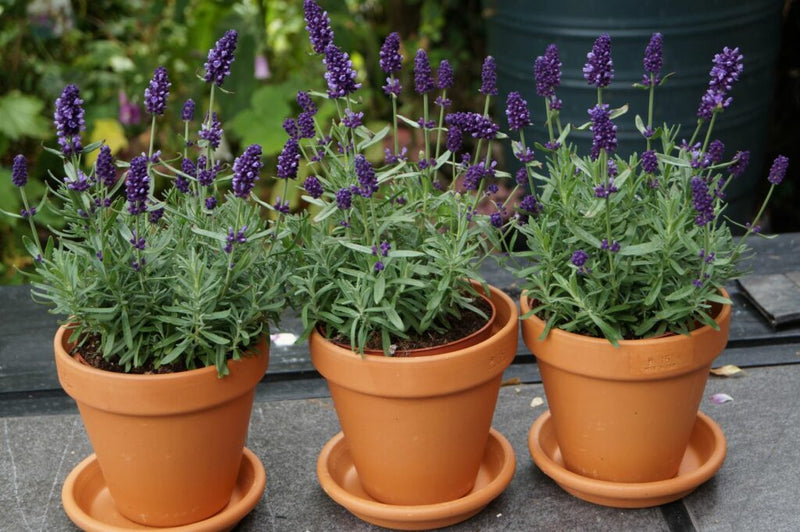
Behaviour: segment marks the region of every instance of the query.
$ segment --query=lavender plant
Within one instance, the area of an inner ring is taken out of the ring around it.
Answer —
[[[589,155],[580,155],[568,141],[571,125],[562,128],[558,112],[561,103],[554,94],[561,76],[557,48],[553,44],[535,62],[537,93],[544,98],[549,141],[539,149],[547,154],[546,166],[527,160],[517,179],[534,190],[534,184],[540,184],[540,197],[526,199],[513,223],[529,250],[514,253],[512,268],[525,282],[524,287],[533,303],[531,313],[547,321],[544,337],[552,327],[592,336],[603,336],[615,344],[622,339],[653,337],[669,332],[686,334],[700,323],[718,328],[708,311],[713,303],[730,303],[719,290],[742,273],[741,261],[748,256],[747,237],[759,232],[758,223],[773,191],[785,175],[788,159],[779,155],[770,172],[768,197],[751,223],[742,226],[744,237],[734,240],[729,226],[737,224],[725,217],[725,192],[730,183],[744,172],[749,159],[748,151],[739,151],[727,159],[723,143],[712,136],[715,123],[732,102],[730,91],[743,72],[743,57],[737,48],[726,48],[714,57],[708,88],[702,96],[697,113],[698,123],[687,142],[677,126],[657,125],[652,111],[655,92],[671,75],[662,76],[662,35],[656,32],[645,49],[643,80],[635,85],[650,93],[646,120],[637,115],[634,122],[642,137],[642,152],[625,159],[616,154],[618,143],[614,121],[627,111],[627,105],[613,110],[604,99],[604,90],[614,78],[610,36],[601,34],[588,54],[583,73],[588,84],[597,88],[597,104],[588,110],[590,121],[581,127],[592,131],[592,144]],[[515,151],[528,152],[521,129]]]
[[[300,161],[304,160],[310,174],[302,184],[304,197],[314,212],[298,220],[298,233],[304,249],[304,263],[291,278],[300,302],[306,337],[319,324],[329,337],[339,337],[360,353],[368,346],[381,348],[386,355],[395,354],[397,341],[432,331],[445,331],[468,311],[486,316],[476,302],[476,292],[469,280],[484,282],[479,273],[480,263],[499,242],[499,232],[490,225],[490,217],[476,213],[476,205],[496,171],[491,149],[500,129],[488,116],[489,98],[496,92],[493,60],[489,59],[484,68],[482,92],[487,99],[484,113],[448,112],[447,90],[453,86],[454,73],[448,61],[440,63],[436,80],[425,50],[418,50],[413,60],[413,90],[422,100],[423,115],[416,120],[397,113],[402,90],[399,74],[403,64],[398,33],[389,34],[379,52],[380,66],[387,78],[382,90],[392,100],[393,122],[376,132],[367,128],[357,95],[361,84],[347,53],[336,46],[328,17],[313,0],[305,0],[307,28],[314,51],[323,57],[327,92],[299,92],[296,98],[303,112],[283,125],[290,136],[278,161],[278,176],[295,179]],[[409,154],[408,148],[399,146],[399,124],[409,127],[418,140],[418,153]],[[335,107],[335,117],[330,124],[316,123],[317,101]],[[384,160],[370,160],[366,152],[387,140]],[[474,139],[474,149],[467,154],[466,137]]]
[[[209,52],[203,80],[209,85],[209,110],[195,135],[195,101],[185,101],[181,111],[184,152],[167,156],[154,149],[154,138],[168,104],[171,84],[165,67],[158,67],[144,93],[145,108],[151,116],[150,149],[128,162],[114,161],[109,147],[101,143],[83,146],[81,136],[85,126],[83,103],[78,86],[68,85],[56,101],[54,118],[61,149],[46,149],[63,159],[63,175],[51,176],[56,186],[49,192],[60,200],[53,208],[66,222],[63,230],[50,229],[58,238],[41,243],[31,221],[31,236],[24,241],[37,266],[32,277],[32,293],[35,300],[51,305],[52,312],[65,316],[79,345],[95,344],[107,362],[133,372],[189,369],[214,365],[221,376],[227,372],[226,360],[237,358],[277,320],[285,305],[286,282],[293,258],[292,241],[282,211],[266,218],[263,205],[252,192],[262,166],[260,145],[250,145],[231,167],[217,159],[215,150],[224,134],[214,108],[215,96],[229,76],[238,34],[231,29]],[[25,157],[19,155],[14,160],[13,182],[19,189],[25,207],[20,215],[5,213],[30,220],[42,206],[30,207],[24,188],[28,179]],[[87,168],[86,155],[99,149],[95,164]],[[156,194],[156,180],[166,180],[162,193]]]

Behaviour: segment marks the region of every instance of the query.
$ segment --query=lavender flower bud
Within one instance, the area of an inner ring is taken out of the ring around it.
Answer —
[[[68,189],[78,192],[82,192],[88,190],[91,184],[89,179],[87,175],[82,171],[78,168],[76,179],[64,179]]]
[[[518,168],[515,174],[515,183],[521,187],[528,185],[529,179],[527,170],[524,166],[519,168]]]
[[[454,84],[454,72],[450,63],[445,59],[441,60],[437,74],[437,88],[441,90],[446,90],[452,88]]]
[[[642,169],[649,174],[655,174],[658,170],[658,162],[656,154],[654,150],[648,150],[642,153],[641,158]]]
[[[254,187],[255,183],[259,178],[259,172],[263,165],[261,160],[262,152],[261,146],[257,144],[252,144],[246,148],[243,154],[234,161],[233,167],[232,188],[235,196],[246,199]]]
[[[778,186],[783,180],[787,170],[789,161],[788,157],[779,154],[774,160],[768,175],[768,181],[773,185]]]
[[[146,202],[149,194],[150,178],[147,170],[147,160],[146,156],[142,155],[136,157],[131,161],[129,170],[125,181],[126,189],[126,195],[128,203],[128,209],[131,214],[136,215],[146,211]]]
[[[27,183],[28,177],[27,161],[23,154],[19,154],[14,157],[12,167],[12,183],[16,186],[21,188]]]
[[[298,130],[296,121],[292,118],[287,118],[283,121],[282,126],[284,130],[290,138],[298,138]]]
[[[211,197],[207,197],[204,203],[205,204],[205,208],[210,211],[215,209],[218,203],[217,198],[213,196],[209,196]]]
[[[491,95],[494,96],[498,94],[497,83],[496,64],[495,59],[491,56],[487,56],[483,62],[481,75],[482,85],[481,83],[480,93],[487,96]]]
[[[355,171],[361,186],[359,193],[362,197],[369,198],[378,190],[378,185],[374,170],[363,154],[358,154],[355,159]]]
[[[328,85],[328,89],[327,93],[330,98],[338,98],[343,97],[356,91],[362,85],[355,81],[357,75],[348,54],[342,51],[333,44],[329,44],[325,49],[325,56],[323,63],[327,69],[324,75]]]
[[[186,177],[176,174],[174,182],[175,187],[181,192],[185,194],[189,192],[190,182]],[[181,171],[189,176],[196,177],[196,168],[193,162],[187,158],[183,158],[181,164]]]
[[[559,58],[558,47],[554,44],[550,44],[547,48],[544,55],[536,58],[534,65],[534,70],[537,94],[542,97],[551,98],[555,98],[555,90],[559,87],[561,78],[561,68],[562,64]]]
[[[402,86],[399,79],[390,77],[386,77],[386,84],[382,88],[384,92],[387,96],[393,95],[398,97],[402,91]]]
[[[275,210],[283,214],[290,214],[290,204],[288,200],[282,201],[280,196],[276,196],[276,202],[273,206]]]
[[[402,66],[402,56],[399,52],[400,46],[400,38],[398,33],[392,31],[386,38],[379,52],[379,64],[382,71],[387,74],[392,74],[400,71]]]
[[[69,84],[63,90],[60,97],[56,100],[55,105],[54,121],[56,126],[59,144],[64,155],[68,156],[79,153],[83,149],[80,134],[85,128],[84,111],[82,107],[83,101],[80,97],[79,88],[73,84]]]
[[[713,200],[706,182],[698,176],[693,176],[690,182],[692,193],[694,209],[697,213],[695,220],[696,225],[703,226],[714,220],[714,209]]]
[[[313,115],[311,112],[306,111],[299,114],[297,121],[297,134],[298,138],[313,138],[315,134],[315,125]]]
[[[606,153],[610,154],[616,150],[617,144],[617,139],[616,135],[617,127],[610,119],[610,109],[608,104],[599,104],[588,110],[590,116],[592,121],[591,130],[593,134],[593,141],[590,153],[592,160],[596,160],[599,156],[601,149],[605,149]]]
[[[117,178],[110,147],[104,144],[100,148],[95,165],[95,176],[98,182],[107,188],[112,188],[116,182]]]
[[[572,264],[578,268],[578,273],[582,275],[591,271],[585,265],[589,257],[587,253],[582,249],[577,249],[572,255],[570,260]]]
[[[304,180],[303,187],[306,191],[311,197],[316,199],[320,198],[323,194],[324,190],[322,185],[316,176],[309,176]]]
[[[347,188],[341,188],[336,194],[336,199],[338,208],[342,210],[348,210],[351,206],[351,200],[352,196],[351,191]]]
[[[733,158],[733,163],[729,168],[730,173],[734,177],[739,177],[743,175],[749,163],[750,152],[747,150],[743,151],[737,151]]]
[[[508,94],[507,101],[506,115],[508,120],[509,129],[516,131],[531,124],[530,113],[527,107],[527,103],[518,92],[512,92]]]
[[[206,63],[204,65],[206,72],[204,78],[205,82],[210,83],[212,82],[218,86],[221,87],[230,72],[231,65],[235,58],[235,53],[238,37],[238,33],[231,29],[226,32],[223,37],[216,42],[214,47],[209,50]]]
[[[313,116],[317,111],[317,107],[313,100],[308,92],[298,91],[296,97],[297,104],[299,105],[304,112],[308,113]]]
[[[212,185],[214,180],[221,169],[221,164],[218,160],[212,167],[208,167],[208,159],[204,156],[199,156],[197,164],[197,180],[200,185],[208,187]]]
[[[595,197],[600,198],[607,198],[613,193],[617,192],[618,188],[613,184],[614,182],[613,177],[609,177],[608,182],[594,187]]]
[[[156,224],[160,221],[163,216],[165,209],[163,208],[160,208],[149,211],[148,219],[151,224]]]
[[[479,188],[481,180],[488,175],[483,165],[479,163],[468,167],[465,173],[463,181],[463,185],[466,190],[476,190]]]
[[[198,133],[200,138],[206,140],[212,149],[217,149],[220,144],[223,132],[221,124],[215,112],[211,114],[211,124],[208,123],[208,114],[207,112],[201,129]]]
[[[424,49],[419,49],[415,57],[414,66],[414,73],[415,91],[419,94],[424,94],[433,90],[435,87],[432,76],[431,68],[427,54]]]
[[[446,147],[450,152],[454,154],[458,153],[461,149],[462,145],[462,132],[457,126],[453,125],[448,130],[446,138]]]
[[[374,270],[376,273],[384,270],[385,266],[383,262],[381,261],[377,261],[374,266]]]
[[[182,120],[186,122],[192,121],[194,117],[195,107],[195,103],[191,98],[186,100],[182,109]]]
[[[478,113],[466,112],[450,113],[444,118],[449,127],[456,127],[465,133],[470,135],[475,138],[490,140],[494,139],[500,128],[492,122],[490,118],[484,116]]]
[[[345,115],[342,120],[342,124],[349,128],[354,129],[362,125],[362,121],[364,114],[363,112],[359,112],[355,113],[348,108],[345,108]]]
[[[611,40],[609,34],[601,34],[595,41],[591,51],[587,55],[587,62],[583,69],[584,77],[589,84],[598,87],[608,87],[614,76],[613,62],[611,56]]]
[[[155,69],[154,74],[147,88],[144,93],[144,103],[146,111],[152,115],[163,115],[166,108],[166,102],[171,84],[169,80],[166,68],[161,65]]]
[[[663,61],[662,57],[663,37],[661,33],[654,33],[651,38],[645,52],[643,63],[644,69],[647,74],[644,75],[642,83],[646,86],[650,85],[650,74],[654,74],[654,82],[657,84],[660,80],[659,76]]]
[[[290,138],[286,143],[278,157],[277,170],[277,178],[292,179],[297,177],[300,159],[299,145],[297,139]]]
[[[710,143],[708,148],[707,155],[710,162],[714,164],[721,162],[723,160],[725,147],[723,142],[719,138]]]
[[[330,19],[327,12],[323,12],[319,5],[313,0],[304,0],[304,17],[307,24],[305,28],[308,32],[310,41],[314,52],[319,54],[326,53],[326,49],[333,41],[334,35],[330,25]]]

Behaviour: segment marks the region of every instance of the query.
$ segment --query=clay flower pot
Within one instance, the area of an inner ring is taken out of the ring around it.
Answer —
[[[544,341],[539,339],[546,324],[534,315],[522,321],[522,330],[525,343],[537,359],[551,414],[556,438],[566,469],[583,477],[622,483],[647,483],[675,477],[698,418],[698,409],[712,362],[722,351],[727,343],[731,312],[730,305],[721,305],[714,317],[719,326],[719,332],[708,326],[699,327],[688,335],[671,335],[652,339],[622,340],[618,349],[605,339],[584,336],[553,328]],[[521,311],[523,315],[531,309],[527,295],[522,294]]]
[[[76,401],[103,476],[118,511],[129,520],[148,526],[178,526],[198,522],[218,512],[228,504],[239,474],[256,385],[266,371],[270,348],[264,337],[257,344],[254,355],[227,362],[231,374],[220,378],[215,367],[167,374],[149,375],[124,374],[100,370],[79,362],[69,355],[69,329],[60,327],[54,339],[55,357],[59,380],[64,390]]]
[[[513,301],[498,289],[491,287],[490,298],[496,309],[490,337],[471,346],[436,355],[412,357],[361,356],[326,339],[315,330],[310,337],[311,358],[315,367],[327,380],[344,436],[362,487],[373,500],[392,505],[429,505],[458,499],[472,490],[486,448],[503,372],[515,356],[518,333],[518,312]]]

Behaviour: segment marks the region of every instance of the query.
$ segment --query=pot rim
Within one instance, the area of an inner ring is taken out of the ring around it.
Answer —
[[[549,331],[548,336],[539,342],[547,342],[551,335],[565,339],[590,344],[612,346],[609,340],[603,337],[596,337],[567,331],[554,327]],[[676,335],[661,336],[653,338],[625,339],[619,340],[620,346],[633,345],[643,346],[647,344],[659,345],[679,342],[687,335],[675,334]],[[721,304],[721,310],[712,318],[722,328],[731,320],[732,304]],[[721,332],[708,325],[704,325],[689,332],[690,337]],[[524,315],[532,309],[525,289],[520,296],[520,316]],[[544,320],[533,314],[521,320],[524,322],[529,320],[534,323],[545,324]],[[730,299],[730,294],[723,288],[719,289],[724,297]]]

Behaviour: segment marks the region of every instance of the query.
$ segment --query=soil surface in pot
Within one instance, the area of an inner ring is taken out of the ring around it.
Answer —
[[[408,339],[391,337],[391,343],[396,346],[396,356],[407,356],[408,351],[439,346],[459,340],[479,330],[487,323],[488,319],[470,310],[464,309],[460,318],[451,318],[447,330],[441,331],[429,330],[421,334],[416,334],[412,330]],[[382,350],[381,334],[377,330],[368,340],[366,349]],[[478,308],[487,316],[491,316],[492,309],[489,303],[482,298],[473,302],[474,306]],[[334,342],[343,345],[350,345],[350,339],[342,335],[337,335],[330,339]]]
[[[143,366],[135,368],[131,368],[127,372],[124,365],[120,365],[116,359],[108,360],[102,356],[100,337],[96,335],[90,335],[82,346],[77,344],[68,352],[71,356],[83,362],[92,367],[102,370],[121,373],[144,374],[162,374],[188,371],[182,361],[164,365],[156,368],[150,360]]]

